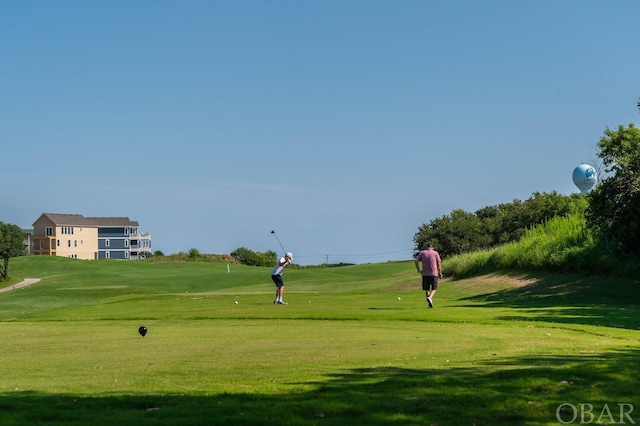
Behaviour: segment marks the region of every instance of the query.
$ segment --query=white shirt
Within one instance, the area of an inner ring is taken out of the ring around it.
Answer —
[[[273,270],[271,275],[282,275],[282,274],[284,271],[286,259],[285,257],[281,257],[279,261],[275,266]]]

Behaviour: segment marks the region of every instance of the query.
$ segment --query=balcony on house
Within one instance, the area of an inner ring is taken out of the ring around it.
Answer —
[[[151,252],[151,237],[150,233],[135,233],[130,235],[130,259],[138,259],[146,257],[146,254]]]

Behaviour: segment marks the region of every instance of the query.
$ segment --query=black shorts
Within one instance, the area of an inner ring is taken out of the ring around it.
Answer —
[[[422,276],[422,289],[426,291],[431,290],[436,290],[438,286],[438,277],[436,276]]]
[[[272,275],[271,277],[275,284],[278,288],[284,286],[284,282],[282,276],[280,275]]]

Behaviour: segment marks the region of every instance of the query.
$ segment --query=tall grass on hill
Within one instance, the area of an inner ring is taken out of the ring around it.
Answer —
[[[588,231],[583,214],[574,214],[564,217],[555,217],[544,223],[529,229],[520,240],[491,249],[464,254],[445,259],[444,270],[456,279],[499,270],[506,270],[603,274],[612,274],[625,277],[633,277],[639,262],[635,259],[616,258],[607,254],[607,250],[601,248],[593,234]]]
[[[492,256],[495,260],[495,265],[501,269],[566,269],[568,261],[576,251],[592,246],[592,240],[586,231],[584,217],[576,215],[565,217],[556,217],[542,224],[529,229],[519,241],[510,243],[498,248]]]

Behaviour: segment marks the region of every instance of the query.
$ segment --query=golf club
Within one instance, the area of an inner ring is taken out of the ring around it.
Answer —
[[[276,234],[274,230],[273,231],[272,229],[271,234],[273,234],[280,245],[280,246],[285,254],[286,252],[286,251]]]

